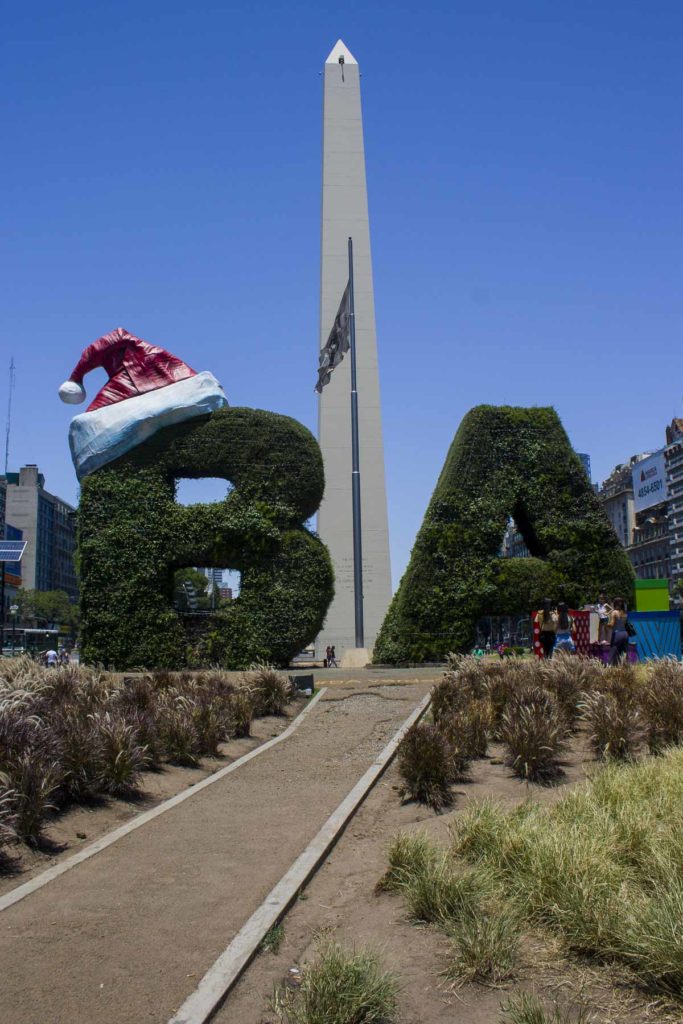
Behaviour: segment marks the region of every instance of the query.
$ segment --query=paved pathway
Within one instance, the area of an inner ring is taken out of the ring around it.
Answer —
[[[290,738],[0,914],[1,1019],[9,1024],[113,1024],[166,1023],[215,960],[430,688],[426,684],[372,688],[371,692],[339,686],[328,692]]]

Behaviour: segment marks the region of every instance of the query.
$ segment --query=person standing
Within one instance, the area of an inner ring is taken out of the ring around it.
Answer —
[[[48,668],[56,668],[58,661],[58,654],[54,649],[50,648],[45,653],[45,662]]]
[[[596,608],[599,619],[598,643],[604,646],[609,646],[610,641],[609,632],[609,616],[613,609],[607,600],[605,593],[600,592]]]
[[[557,629],[557,618],[552,609],[552,603],[550,598],[544,598],[542,607],[537,614],[537,620],[540,632],[540,641],[543,652],[544,658],[552,658],[553,652],[555,646]]]
[[[335,645],[330,646],[330,654],[328,660],[328,667],[332,667],[337,668],[336,654]]]
[[[628,617],[625,600],[616,597],[613,601],[613,606],[609,616],[609,625],[612,631],[610,649],[609,666],[616,666],[627,652],[629,639],[628,624]]]
[[[576,649],[574,639],[575,628],[575,623],[569,612],[567,604],[563,602],[558,604],[556,620],[556,638],[554,650],[571,654],[575,653]]]

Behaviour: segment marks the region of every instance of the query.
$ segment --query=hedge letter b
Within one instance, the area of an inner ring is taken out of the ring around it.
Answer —
[[[321,628],[333,594],[333,573],[326,547],[304,525],[320,505],[325,482],[318,443],[302,425],[288,417],[253,409],[232,408],[214,412],[210,417],[165,429],[124,457],[84,478],[79,511],[79,550],[83,658],[118,669],[171,668],[217,663],[239,669],[258,659],[285,664],[314,638]],[[174,571],[189,566],[231,568],[241,571],[241,595],[228,606],[210,615],[184,620],[172,607]],[[225,501],[181,507],[174,498],[178,478],[221,477],[232,485]]]

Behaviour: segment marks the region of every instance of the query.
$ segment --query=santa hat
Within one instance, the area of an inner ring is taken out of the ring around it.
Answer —
[[[84,413],[73,418],[70,429],[70,448],[79,479],[130,450],[164,427],[213,412],[229,405],[219,381],[209,372],[198,373],[181,360],[165,350],[135,337],[121,327],[86,347],[69,378],[59,389],[60,398],[67,403],[80,403],[86,398],[82,382],[84,375],[99,366],[105,369],[110,377]]]
[[[169,385],[195,375],[196,371],[181,360],[164,349],[135,336],[122,328],[117,328],[86,347],[70,376],[59,389],[60,398],[67,403],[77,404],[85,400],[86,395],[82,382],[85,375],[96,368],[104,368],[110,378],[88,407],[88,411],[131,398]]]

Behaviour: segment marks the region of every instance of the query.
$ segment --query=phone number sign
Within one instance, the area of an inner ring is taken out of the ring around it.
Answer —
[[[666,469],[664,452],[660,451],[637,463],[633,468],[632,473],[634,497],[634,509],[636,513],[666,501],[668,496],[666,477]]]

